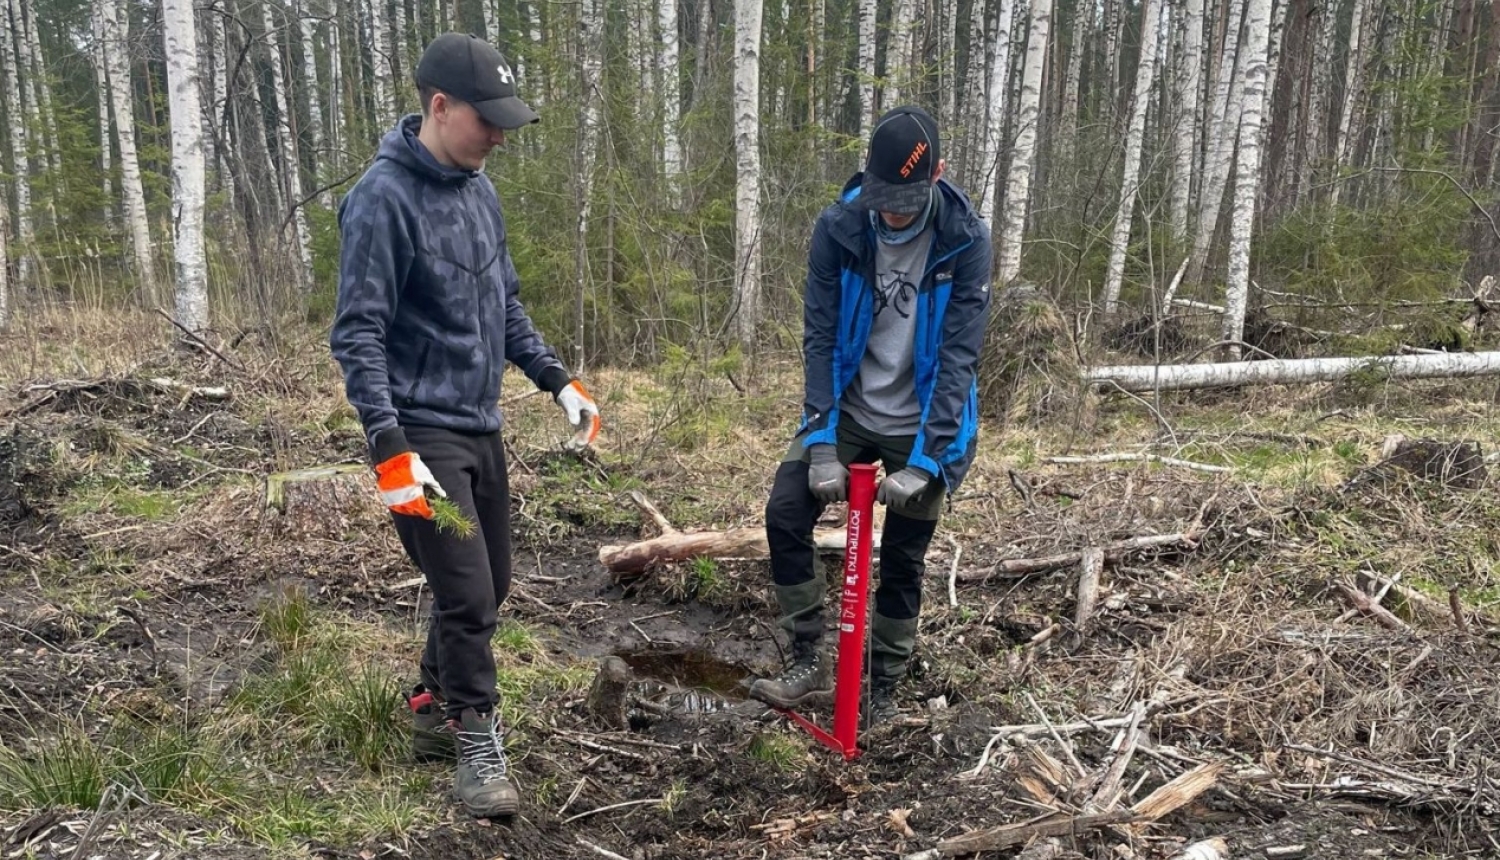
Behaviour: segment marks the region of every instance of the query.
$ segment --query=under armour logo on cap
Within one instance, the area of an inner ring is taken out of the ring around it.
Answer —
[[[496,67],[497,71],[503,83],[514,83],[514,77],[503,63]]]

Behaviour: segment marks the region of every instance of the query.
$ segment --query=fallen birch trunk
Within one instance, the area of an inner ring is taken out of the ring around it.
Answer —
[[[1462,378],[1500,374],[1500,352],[1488,352],[1390,356],[1336,357],[1174,365],[1104,366],[1085,368],[1082,372],[1083,381],[1094,385],[1113,386],[1129,391],[1197,389],[1260,384],[1295,384],[1335,381],[1358,372],[1376,371],[1392,378]]]
[[[626,545],[607,545],[600,548],[598,555],[600,563],[614,573],[640,573],[657,563],[681,561],[697,557],[730,558],[764,558],[770,555],[764,527],[747,527],[717,531],[683,532],[675,528],[644,495],[638,492],[631,492],[631,498],[646,518],[656,525],[661,534],[653,538]],[[847,530],[843,528],[814,530],[813,541],[815,550],[826,553],[842,553],[845,549]],[[876,550],[880,547],[881,532],[877,530],[871,534],[871,550]]]

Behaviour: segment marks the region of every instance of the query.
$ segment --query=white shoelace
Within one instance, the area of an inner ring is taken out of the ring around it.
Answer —
[[[481,782],[485,783],[508,777],[508,763],[503,747],[501,734],[496,730],[497,724],[492,722],[488,731],[473,732],[460,730],[456,733],[463,747],[465,762],[473,765]]]

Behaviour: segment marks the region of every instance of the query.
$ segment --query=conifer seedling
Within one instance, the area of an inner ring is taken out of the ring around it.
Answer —
[[[438,531],[454,534],[461,538],[469,538],[475,534],[476,526],[451,499],[429,495],[428,502],[433,512],[433,519]]]

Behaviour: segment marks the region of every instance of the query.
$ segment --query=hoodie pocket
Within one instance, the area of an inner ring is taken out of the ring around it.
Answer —
[[[409,385],[402,399],[402,406],[410,407],[418,403],[417,395],[430,358],[432,347],[431,341],[426,341],[422,345],[413,375]]]

